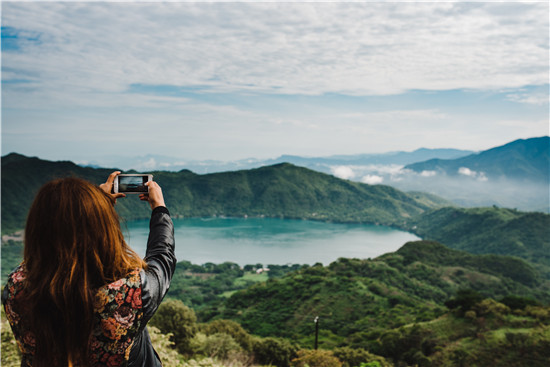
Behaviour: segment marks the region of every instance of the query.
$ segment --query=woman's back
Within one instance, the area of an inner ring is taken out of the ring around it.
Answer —
[[[71,178],[53,181],[42,188],[31,208],[27,222],[24,261],[10,276],[2,296],[7,316],[23,356],[22,366],[113,366],[138,365],[143,366],[160,365],[145,327],[167,292],[175,267],[173,225],[159,186],[153,181],[148,195],[139,197],[152,205],[151,229],[144,261],[124,243],[117,216],[113,206],[116,198],[109,195],[110,188],[99,188],[82,180]],[[43,215],[51,210],[49,218]],[[113,174],[107,182],[112,184]],[[62,198],[63,194],[73,199]],[[62,202],[55,208],[55,202]]]
[[[111,366],[121,366],[129,357],[130,351],[141,324],[143,317],[141,294],[141,281],[138,269],[126,277],[104,286],[97,290],[94,301],[94,319],[91,338],[89,345],[89,359],[92,366],[106,365]],[[6,287],[7,291],[5,303],[6,314],[20,347],[22,354],[23,365],[31,365],[35,351],[36,338],[28,322],[28,311],[24,305],[20,304],[21,296],[25,291],[25,283],[26,273],[24,264],[16,269],[10,276]]]

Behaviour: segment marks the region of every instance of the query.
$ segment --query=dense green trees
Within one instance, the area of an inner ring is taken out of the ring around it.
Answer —
[[[510,209],[492,207],[490,208],[444,208],[431,211],[416,217],[408,222],[409,228],[423,238],[437,241],[453,248],[476,254],[494,254],[514,256],[527,260],[542,267],[548,279],[550,279],[550,215],[542,213],[528,213]],[[514,269],[510,269],[509,274],[515,274]]]
[[[523,277],[517,277],[507,273],[509,263],[516,264],[513,269],[525,269],[528,275],[534,269],[519,259],[493,255],[474,256],[464,252],[449,249],[434,242],[419,241],[408,243],[396,252],[372,260],[340,259],[327,266],[312,266],[263,283],[259,283],[232,295],[220,309],[222,317],[237,320],[248,331],[258,335],[294,338],[304,343],[308,341],[313,331],[313,316],[320,316],[322,329],[327,335],[323,342],[328,346],[345,343],[356,348],[371,349],[371,341],[375,340],[377,331],[400,327],[411,323],[431,320],[445,312],[445,302],[452,308],[463,308],[465,313],[473,305],[487,297],[498,299],[513,294],[546,302],[550,301],[550,295],[547,290],[548,282],[538,278],[535,270],[534,281],[525,281]]]

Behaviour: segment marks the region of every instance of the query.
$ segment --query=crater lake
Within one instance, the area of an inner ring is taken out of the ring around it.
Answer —
[[[188,219],[173,219],[176,245],[176,256],[179,261],[186,260],[195,264],[233,262],[240,265],[253,264],[278,264],[311,264],[320,263],[327,265],[341,257],[350,258],[373,258],[386,253],[395,251],[409,241],[416,241],[420,238],[407,232],[384,226],[357,224],[341,224],[301,220],[266,218],[192,218]],[[122,224],[123,233],[128,244],[141,256],[145,256],[146,244],[149,231],[148,220],[126,222]]]

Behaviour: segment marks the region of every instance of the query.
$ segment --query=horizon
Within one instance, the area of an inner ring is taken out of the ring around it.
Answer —
[[[124,2],[36,2],[2,3],[2,156],[12,152],[43,159],[94,162],[109,157],[167,156],[188,161],[213,160],[223,162],[251,159],[267,160],[286,155],[309,157],[410,152],[423,148],[482,151],[517,140],[549,135],[549,35],[548,3],[392,3],[326,3]]]
[[[185,163],[194,164],[203,162],[224,163],[234,163],[247,161],[260,163],[264,161],[277,160],[286,157],[290,157],[311,159],[351,158],[361,156],[382,156],[402,153],[409,154],[424,150],[434,151],[441,150],[451,150],[462,151],[469,154],[478,154],[484,151],[499,147],[520,140],[525,140],[548,137],[550,138],[550,135],[536,136],[525,138],[515,139],[496,146],[487,147],[486,149],[476,150],[472,150],[449,147],[443,147],[431,148],[421,147],[411,150],[406,150],[379,152],[351,154],[336,154],[328,156],[295,155],[291,154],[284,154],[274,157],[261,158],[255,157],[249,157],[233,160],[214,160],[210,159],[200,160],[189,160],[186,162],[182,161],[179,165],[185,165]],[[10,152],[2,152],[2,158],[11,154],[16,154],[31,158],[36,158],[48,161],[69,161],[82,166],[97,166],[103,168],[110,168],[101,165],[101,157],[96,161],[81,161],[68,157],[62,157],[58,159],[50,159],[46,157],[28,154],[21,152],[12,151]],[[122,160],[133,159],[163,158],[170,159],[184,159],[181,157],[158,155],[149,153],[138,156],[120,156]],[[156,164],[162,166],[163,162],[156,162]],[[170,171],[170,169],[165,170]]]

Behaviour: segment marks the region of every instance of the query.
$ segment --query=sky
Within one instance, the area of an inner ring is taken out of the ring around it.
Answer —
[[[161,155],[189,160],[232,160],[248,158],[274,158],[284,154],[318,157],[340,154],[382,153],[392,151],[411,151],[422,147],[484,150],[522,138],[549,135],[549,2],[257,2],[26,2],[2,2],[2,155],[12,152],[53,160],[100,162],[101,157]]]

